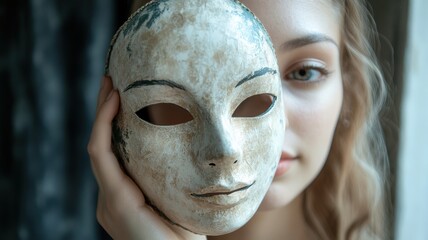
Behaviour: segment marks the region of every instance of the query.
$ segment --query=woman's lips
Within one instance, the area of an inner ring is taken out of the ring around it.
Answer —
[[[291,165],[297,158],[297,157],[293,155],[286,152],[282,152],[280,160],[278,164],[278,166],[275,173],[275,177],[279,177],[283,175],[289,170]]]

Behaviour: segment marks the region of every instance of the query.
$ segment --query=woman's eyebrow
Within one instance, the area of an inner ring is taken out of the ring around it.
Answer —
[[[123,91],[124,92],[125,92],[133,88],[137,88],[145,86],[159,85],[163,85],[168,86],[172,88],[176,88],[186,91],[186,89],[181,85],[172,81],[168,80],[139,80],[137,81],[136,81],[127,86]]]
[[[330,37],[324,34],[318,33],[313,33],[307,35],[290,40],[283,43],[280,47],[281,50],[289,50],[294,49],[308,45],[321,42],[329,42],[333,44],[339,49],[339,45]]]
[[[268,67],[264,67],[249,74],[245,77],[239,81],[235,87],[235,88],[250,80],[254,79],[254,78],[262,76],[266,74],[270,74],[273,75],[277,73],[278,72],[274,69]]]

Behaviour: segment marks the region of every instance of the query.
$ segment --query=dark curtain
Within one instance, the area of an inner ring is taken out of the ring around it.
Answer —
[[[0,239],[107,239],[95,220],[96,185],[90,169],[90,164],[86,151],[86,147],[95,113],[95,107],[98,89],[103,72],[105,55],[112,35],[117,28],[127,17],[131,5],[130,1],[116,0],[57,1],[53,0],[1,0],[0,5],[0,113],[0,235]]]

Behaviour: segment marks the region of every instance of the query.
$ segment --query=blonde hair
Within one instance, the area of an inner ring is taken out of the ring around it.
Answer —
[[[325,165],[318,177],[304,192],[304,212],[306,221],[321,239],[386,239],[388,235],[386,229],[386,209],[385,200],[386,193],[387,155],[379,118],[379,114],[387,94],[385,82],[378,63],[372,46],[377,42],[377,34],[374,22],[364,2],[360,0],[332,0],[338,7],[342,17],[341,52],[341,61],[344,97],[341,113],[335,132],[330,152]]]
[[[386,97],[386,88],[382,74],[372,46],[377,42],[377,34],[374,22],[363,0],[331,0],[336,5],[342,19],[341,52],[341,63],[344,94],[344,98],[340,118],[335,130],[333,142],[325,165],[320,174],[304,192],[304,212],[306,221],[320,239],[344,239],[348,240],[361,239],[387,239],[386,222],[386,208],[384,199],[386,195],[387,163],[386,151],[379,119],[379,113]],[[146,4],[150,0],[134,0],[133,11]]]

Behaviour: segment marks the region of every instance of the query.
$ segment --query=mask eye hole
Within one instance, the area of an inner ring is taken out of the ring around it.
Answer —
[[[193,116],[185,109],[175,104],[169,103],[159,103],[144,107],[137,111],[136,114],[139,118],[149,123],[156,125],[165,126],[169,126],[182,124],[193,120]]]
[[[233,114],[232,117],[244,117],[246,118],[251,117],[255,117],[263,115],[266,113],[273,107],[277,97],[271,94],[259,94],[250,97],[246,99],[242,102],[240,104],[236,109]]]

